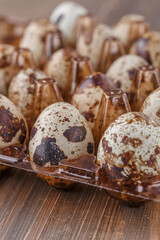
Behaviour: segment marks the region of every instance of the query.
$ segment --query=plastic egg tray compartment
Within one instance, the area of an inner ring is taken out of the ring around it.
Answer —
[[[20,147],[14,147],[5,149],[5,155],[0,153],[0,164],[10,167],[15,168],[26,171],[35,173],[36,174],[42,174],[49,177],[71,181],[75,183],[79,183],[88,185],[102,189],[107,191],[106,192],[117,199],[124,201],[123,200],[131,205],[137,206],[144,201],[150,200],[160,202],[160,176],[149,179],[143,181],[139,181],[137,185],[123,187],[123,188],[119,187],[107,178],[104,170],[96,165],[96,157],[93,155],[84,155],[76,159],[68,160],[61,160],[58,166],[54,167],[51,167],[47,169],[42,167],[37,166],[31,167],[32,163],[30,162],[29,155],[25,154],[23,150],[24,146]],[[6,155],[13,155],[17,157],[9,156]]]

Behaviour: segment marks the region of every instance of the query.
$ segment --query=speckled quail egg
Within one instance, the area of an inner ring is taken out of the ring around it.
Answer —
[[[91,31],[89,31],[83,34],[79,39],[77,43],[77,50],[80,55],[84,56],[88,56],[91,60],[96,71],[99,71],[98,66],[100,60],[101,54],[102,49],[103,51],[103,45],[105,40],[111,37],[113,37],[113,33],[111,28],[108,26],[103,24],[99,24]]]
[[[33,127],[29,144],[29,152],[31,160],[33,163],[40,167],[51,167],[58,165],[59,161],[63,159],[73,159],[87,153],[92,154],[94,153],[94,142],[93,138],[92,133],[85,119],[79,112],[75,107],[68,103],[62,102],[58,102],[60,103],[55,103],[49,106],[40,114]],[[51,184],[56,182],[49,182],[47,176],[47,181]]]
[[[141,38],[131,47],[130,52],[131,54],[135,54],[140,56],[144,58],[148,63],[154,65],[152,66],[159,68],[160,70],[160,33],[152,31],[147,33],[142,37],[144,38]]]
[[[143,104],[141,110],[141,112],[145,114],[153,119],[160,125],[160,88],[158,88],[150,94],[146,99]]]
[[[9,87],[8,94],[9,99],[16,105],[19,110],[24,116],[27,122],[30,131],[31,127],[31,124],[33,112],[33,108],[35,92],[35,83],[36,79],[45,78],[47,77],[45,73],[43,71],[31,69],[32,68],[29,68],[25,70],[21,70],[12,80]]]
[[[70,79],[68,79],[72,76],[70,76],[71,64],[71,58],[76,57],[78,57],[78,53],[74,50],[69,48],[65,48],[63,49],[57,50],[51,57],[47,64],[46,65],[44,70],[46,74],[50,77],[55,79],[62,94],[63,97],[64,95],[68,84],[70,84]]]
[[[8,98],[1,94],[0,95],[0,149],[19,144],[24,144],[25,141],[27,137],[27,126],[25,120],[23,116],[16,107]]]
[[[10,45],[6,44],[0,44],[0,93],[7,95],[7,87],[11,77],[11,59],[14,49],[14,47]]]
[[[115,35],[116,36],[120,39],[122,40],[122,41],[125,45],[127,49],[129,49],[132,43],[143,36],[145,32],[149,31],[149,26],[145,19],[142,15],[134,14],[130,14],[121,18],[118,23],[114,26],[113,31]]]
[[[134,76],[135,71],[137,67],[148,65],[148,63],[142,58],[138,56],[128,54],[130,55],[125,55],[119,58],[111,65],[106,74],[113,82],[116,86],[117,88],[121,88],[122,90],[128,94],[129,99],[130,101],[130,96],[132,88],[132,83]]]
[[[51,21],[57,24],[59,28],[62,32],[65,37],[69,43],[74,44],[74,33],[76,25],[76,23],[79,17],[84,16],[88,14],[88,10],[81,5],[77,3],[68,1],[67,2],[63,2],[56,7],[53,11],[50,18]]]
[[[152,119],[142,113],[134,112],[129,112],[117,118],[114,122],[110,124],[108,128],[105,132],[101,140],[98,148],[97,161],[102,167],[109,179],[114,182],[120,186],[128,185],[132,184],[136,184],[138,180],[143,180],[147,178],[155,176],[159,174],[160,168],[160,128],[158,124]]]
[[[49,32],[54,32],[58,31],[57,26],[52,23],[46,19],[39,19],[41,20],[32,21],[27,27],[24,32],[24,34],[20,43],[20,47],[24,48],[28,48],[33,54],[34,59],[37,66],[38,67],[42,67],[45,61],[46,61],[45,48],[45,38]]]
[[[81,112],[88,122],[89,125],[92,130],[97,116],[102,95],[105,91],[111,90],[115,88],[114,85],[111,80],[101,73],[95,73],[83,80],[78,87],[75,93],[72,98],[71,103]]]

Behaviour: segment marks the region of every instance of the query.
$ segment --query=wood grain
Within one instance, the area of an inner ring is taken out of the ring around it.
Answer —
[[[81,240],[85,239],[89,240],[93,239],[97,240],[101,239],[114,240],[156,240],[160,239],[160,204],[151,202],[138,208],[131,208],[107,196],[106,192],[86,186],[78,185],[73,189],[69,191],[65,191],[52,188],[34,175],[15,170],[11,170],[10,172],[1,178],[0,191],[0,239],[3,240],[64,240]],[[133,0],[78,0],[94,14],[96,14],[98,21],[102,21],[109,24],[113,24],[124,14],[135,12],[145,15],[148,20],[152,23],[153,29],[160,30],[159,19],[160,0],[145,1]],[[55,0],[29,0],[25,1],[19,0],[0,0],[0,14],[15,15],[28,18],[32,18],[45,17],[49,16],[53,8],[61,1]]]

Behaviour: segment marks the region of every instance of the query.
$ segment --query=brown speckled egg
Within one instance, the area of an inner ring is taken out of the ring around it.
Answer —
[[[62,94],[64,96],[68,83],[69,85],[70,78],[69,80],[70,75],[71,65],[71,58],[76,57],[78,57],[78,53],[74,50],[69,48],[65,48],[59,50],[54,53],[53,54],[50,59],[46,65],[44,70],[48,76],[55,79]]]
[[[120,39],[122,40],[122,41],[128,50],[129,49],[132,43],[143,36],[148,30],[149,32],[149,26],[145,19],[142,15],[134,14],[130,14],[121,18],[118,23],[114,26],[113,31],[115,35],[116,36]]]
[[[138,56],[128,54],[130,55],[125,55],[119,58],[111,65],[106,74],[113,82],[116,86],[117,88],[121,88],[122,90],[128,94],[129,99],[130,101],[130,97],[129,94],[131,93],[132,83],[136,68],[144,65],[148,65],[148,63],[142,58]]]
[[[88,122],[89,125],[92,130],[97,116],[102,95],[104,91],[108,91],[114,89],[114,85],[111,80],[101,73],[95,73],[93,74],[88,77],[80,84],[72,98],[72,99],[71,103],[81,112]]]
[[[59,161],[63,159],[73,159],[85,154],[94,154],[94,142],[93,138],[92,133],[85,119],[79,112],[75,107],[68,103],[61,102],[59,103],[55,103],[47,107],[40,115],[36,121],[32,130],[31,136],[29,144],[29,152],[31,160],[35,164],[40,167],[48,167],[58,165]]]
[[[7,95],[7,87],[11,77],[11,59],[14,49],[14,47],[10,45],[6,44],[0,44],[0,93]]]
[[[131,54],[135,54],[140,56],[144,58],[148,63],[153,65],[154,67],[158,67],[160,70],[160,33],[158,32],[151,31],[151,32],[146,33],[143,38],[139,39],[131,48],[130,51]]]
[[[34,59],[37,66],[37,67],[41,67],[41,65],[43,65],[45,60],[46,60],[44,56],[45,52],[45,39],[46,35],[50,32],[54,32],[58,31],[57,26],[46,19],[40,19],[35,21],[30,22],[26,29],[25,28],[24,34],[20,43],[20,47],[23,48],[28,48],[33,54]]]
[[[134,112],[129,112],[117,118],[108,128],[105,132],[100,142],[98,149],[97,159],[99,164],[101,165],[109,179],[121,186],[133,184],[136,184],[138,180],[143,180],[150,177],[155,176],[159,174],[160,168],[160,128],[158,124],[153,120],[147,116],[142,113]]]
[[[24,116],[27,122],[29,129],[30,129],[31,118],[33,113],[33,107],[35,91],[35,82],[38,77],[38,79],[42,78],[46,78],[46,74],[44,72],[37,69],[36,70],[29,68],[25,70],[21,70],[12,80],[9,87],[8,94],[9,99],[16,105],[19,110]]]
[[[153,119],[160,125],[160,88],[158,88],[147,97],[142,106],[141,111],[142,112]]]
[[[53,10],[53,11],[50,18],[52,22],[56,23],[62,32],[69,43],[73,44],[75,43],[74,34],[74,33],[76,29],[76,24],[79,18],[88,14],[88,12],[86,8],[79,4],[75,2],[66,1],[61,3]]]
[[[91,60],[93,64],[94,69],[97,71],[98,71],[98,65],[100,60],[101,52],[103,48],[104,41],[109,38],[113,36],[113,33],[111,28],[103,24],[99,24],[101,25],[97,25],[92,31],[87,32],[80,37],[77,43],[77,49],[78,53],[82,56],[88,56]]]
[[[27,137],[27,126],[25,120],[23,116],[12,102],[6,97],[1,94],[0,95],[0,149],[8,147],[14,145],[20,144],[24,144],[25,141]]]
[[[50,166],[57,165],[60,160],[70,158],[72,159],[80,156],[84,154],[90,153],[90,154],[94,153],[94,143],[92,134],[87,122],[83,116],[79,112],[75,107],[68,103],[61,102],[59,103],[55,103],[47,107],[40,115],[35,123],[33,128],[29,145],[29,150],[30,156],[33,161],[40,166]]]

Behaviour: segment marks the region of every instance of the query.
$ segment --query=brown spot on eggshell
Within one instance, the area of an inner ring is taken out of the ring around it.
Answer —
[[[32,74],[29,74],[30,79],[30,83],[33,84],[35,83],[37,78],[36,77],[34,73],[30,73]]]
[[[125,166],[131,159],[132,159],[134,155],[134,151],[129,151],[127,152],[126,152],[122,154],[121,159]]]
[[[95,116],[93,112],[91,111],[87,112],[82,112],[82,114],[85,118],[87,121],[91,121],[92,122]]]
[[[109,145],[109,142],[104,139],[106,138],[103,138],[102,142],[102,146],[105,152],[109,153],[112,152],[112,147],[109,147],[108,143]]]
[[[160,153],[160,147],[158,146],[156,146],[155,153],[158,154]]]
[[[86,136],[86,134],[87,132],[85,127],[83,126],[73,126],[75,127],[71,127],[68,129],[63,133],[64,137],[66,137],[69,142],[80,142],[84,140]]]
[[[93,150],[94,148],[93,143],[89,142],[87,146],[87,151],[89,154],[93,154]]]
[[[33,88],[29,87],[28,90],[28,94],[34,94],[34,90],[35,91]]]
[[[63,121],[66,122],[64,121],[70,122],[68,118],[66,117],[65,116]]]
[[[128,70],[128,73],[131,80],[133,80],[135,73],[136,69],[132,68],[131,70]]]
[[[37,165],[42,167],[43,166],[47,163],[49,162],[51,166],[56,165],[58,165],[59,161],[67,158],[64,153],[56,144],[56,139],[54,138],[43,138],[40,145],[37,146],[35,152],[33,156],[33,160]]]
[[[55,24],[59,24],[65,16],[63,15],[65,14],[60,14],[62,15],[59,15],[55,22]]]
[[[31,140],[35,135],[37,131],[37,128],[35,127],[33,127],[31,132],[30,139]]]
[[[117,88],[120,88],[121,87],[121,83],[122,82],[118,81],[116,83]]]
[[[129,138],[128,136],[124,136],[122,140],[123,144],[125,145],[130,144],[135,148],[142,144],[142,141],[140,139],[136,138]]]
[[[159,109],[156,114],[159,118],[160,116],[160,109]]]
[[[26,136],[26,130],[25,123],[23,119],[20,120],[16,117],[7,109],[3,106],[1,106],[0,109],[0,136],[3,138],[4,142],[8,143],[12,141],[12,140],[21,129],[21,133],[19,137],[19,141],[22,145],[23,144]]]

